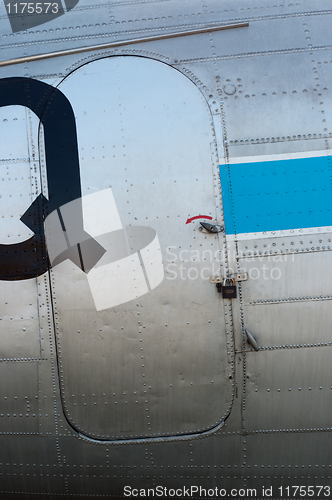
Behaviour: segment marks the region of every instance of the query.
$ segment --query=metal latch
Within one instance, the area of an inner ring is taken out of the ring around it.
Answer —
[[[248,279],[248,273],[246,272],[244,273],[239,273],[232,275],[229,276],[227,275],[211,276],[210,278],[210,282],[213,284],[221,283],[227,278],[229,278],[235,281],[236,282],[247,281]]]
[[[210,233],[215,233],[222,232],[224,228],[223,226],[219,225],[214,225],[207,222],[200,222],[200,223],[202,227],[197,228],[201,231],[205,230]]]

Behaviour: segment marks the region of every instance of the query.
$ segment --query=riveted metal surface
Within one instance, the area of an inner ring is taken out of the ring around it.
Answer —
[[[71,45],[100,37],[104,38],[113,34],[121,37],[154,31],[163,31],[180,27],[205,25],[206,23],[225,22],[246,19],[257,20],[285,18],[297,19],[301,10],[297,4],[281,5],[263,4],[259,2],[248,9],[230,4],[223,4],[221,9],[218,2],[211,2],[208,6],[194,5],[188,2],[179,4],[175,1],[159,2],[135,2],[135,10],[133,11],[132,2],[118,2],[110,6],[106,4],[100,4],[92,5],[87,2],[80,0],[79,5],[72,11],[57,18],[55,22],[42,26],[42,30],[38,27],[28,30],[29,44],[39,51],[38,42],[41,31],[43,35],[43,41],[61,46],[70,43]],[[15,33],[15,37],[11,39],[10,26],[7,19],[5,8],[1,4],[1,16],[4,47],[13,51],[21,48],[26,40],[23,32]]]
[[[56,85],[73,70],[74,74],[60,86],[73,104],[78,127],[85,221],[94,234],[119,222],[109,198],[101,196],[102,216],[94,224],[88,194],[111,190],[123,227],[153,228],[157,233],[165,264],[179,264],[168,271],[194,275],[212,264],[208,249],[212,249],[212,261],[222,274],[248,271],[249,280],[238,284],[238,298],[233,305],[220,299],[214,311],[210,308],[220,298],[208,278],[218,273],[212,267],[196,288],[196,279],[171,281],[167,295],[162,294],[163,283],[131,302],[96,312],[90,278],[68,261],[54,266],[48,286],[48,275],[18,283],[20,290],[1,281],[1,355],[3,371],[0,413],[10,404],[11,415],[21,409],[17,391],[30,388],[35,400],[36,422],[9,417],[0,437],[0,498],[29,498],[33,496],[122,497],[125,484],[140,487],[196,485],[231,488],[244,484],[262,493],[262,486],[273,485],[273,498],[278,495],[278,486],[330,484],[330,415],[329,355],[330,293],[328,280],[330,265],[330,227],[303,227],[231,236],[227,253],[225,234],[207,235],[198,233],[198,220],[186,225],[186,218],[204,213],[222,224],[217,155],[223,164],[241,157],[331,150],[330,101],[331,46],[329,29],[330,2],[302,0],[294,3],[209,1],[125,1],[93,5],[87,0],[80,0],[76,7],[48,24],[12,34],[3,2],[0,6],[0,44],[4,59],[155,35],[214,24],[249,21],[249,28],[106,50],[1,68],[1,77],[28,76]],[[38,120],[28,109],[10,107],[0,110],[1,138],[3,177],[11,177],[3,192],[3,243],[27,239],[17,228],[18,217],[41,191],[47,196],[44,133],[38,134]],[[211,113],[194,120],[188,95],[176,105],[190,124],[181,136],[176,117],[173,134],[164,133],[155,113],[160,110],[156,93],[165,98],[179,89],[175,84],[166,94],[149,72],[115,67],[104,83],[97,75],[87,99],[74,70],[96,59],[115,55],[138,56],[174,65],[203,93]],[[96,434],[102,435],[108,423],[114,424],[113,435],[133,437],[132,422],[138,421],[141,434],[156,438],[162,427],[171,433],[191,431],[222,420],[230,405],[233,409],[223,425],[211,435],[182,442],[148,441],[134,445],[88,441],[69,426],[79,418]],[[196,168],[195,157],[211,172],[210,185]],[[246,326],[259,343],[259,351],[253,352],[245,334]],[[114,285],[97,294],[99,303],[114,296]],[[113,391],[118,399],[104,398],[114,383],[129,390]],[[186,150],[175,148],[176,162],[170,152],[175,134]],[[264,278],[274,267],[282,273],[280,279]],[[146,112],[134,104],[148,94]],[[92,103],[97,102],[106,118],[101,121]],[[190,252],[197,247],[204,255],[202,262]],[[8,207],[9,193],[15,196],[14,212]],[[144,282],[158,275],[145,269]],[[123,291],[127,280],[118,279],[115,286]],[[204,127],[205,116],[211,117],[211,132]],[[157,421],[143,420],[147,408]],[[58,334],[58,366],[53,327]],[[107,414],[100,410],[111,403],[114,409]],[[27,204],[16,196],[21,187]],[[1,400],[8,393],[18,400]],[[144,117],[154,117],[149,128]],[[137,135],[129,134],[134,122]],[[188,413],[194,399],[195,412]],[[220,379],[209,377],[214,370]],[[216,258],[214,248],[223,250]],[[143,137],[148,127],[150,140]],[[206,138],[210,149],[207,162]],[[82,399],[78,410],[77,393]]]
[[[329,347],[290,349],[247,353],[246,416],[246,430],[251,431],[266,431],[290,429],[300,431],[300,429],[309,431],[315,428],[330,430],[332,425],[331,416],[331,387],[329,371],[325,369],[329,364],[331,351]],[[282,407],[283,411],[273,411],[277,407]]]
[[[55,354],[54,341],[53,334],[54,336],[53,325],[51,291],[47,274],[45,274],[37,279],[38,300],[39,318],[40,340],[42,358],[44,361],[52,359]]]
[[[331,45],[332,41],[331,34],[327,29],[328,23],[330,16],[323,13],[321,15],[313,16],[308,19],[301,19],[303,25],[304,31],[304,35],[309,47],[319,46],[323,47]]]
[[[34,280],[28,280],[23,283],[13,282],[8,281],[2,283],[2,289],[3,297],[1,302],[0,331],[1,344],[0,347],[0,359],[8,359],[23,360],[40,359],[41,354],[40,347],[38,312],[38,307],[36,297],[36,285]],[[20,308],[18,311],[17,302],[18,294],[20,298]]]
[[[80,4],[83,8],[77,9],[75,13],[72,11],[64,14],[55,20],[46,23],[40,26],[33,27],[23,32],[23,30],[13,34],[7,17],[5,8],[3,4],[0,6],[1,40],[1,47],[6,50],[8,56],[10,53],[13,57],[22,56],[23,47],[29,44],[29,49],[36,53],[44,52],[48,49],[55,48],[60,50],[68,45],[77,46],[97,38],[101,37],[105,40],[105,33],[112,22],[112,15],[108,4],[86,5],[86,2],[80,0]],[[112,28],[109,31],[109,37],[112,38]],[[41,32],[43,41],[41,46]]]
[[[332,255],[329,251],[318,252],[314,252],[288,255],[281,254],[272,257],[262,256],[260,260],[256,259],[249,259],[241,263],[245,270],[249,276],[249,281],[242,283],[244,300],[246,304],[259,300],[290,299],[294,297],[323,298],[331,294],[331,287],[328,275],[321,270],[330,266]]]
[[[326,95],[327,92],[329,96],[332,66],[331,59],[331,51],[326,50],[319,53],[315,53],[311,60],[311,65],[316,84],[319,93],[322,93],[322,97]],[[327,112],[325,118],[328,119],[330,118]]]
[[[249,56],[242,56],[248,53],[253,57],[262,53],[271,51],[275,52],[287,50],[291,51],[297,49],[295,42],[303,32],[302,23],[300,19],[276,19],[272,19],[255,24],[255,23],[250,24],[249,28],[245,28],[238,30],[230,30],[224,38],[220,37],[215,34],[211,35],[213,39],[212,54],[207,57],[200,57],[199,52],[194,59],[186,57],[186,53],[183,49],[179,51],[180,57],[179,62],[184,64],[188,63],[198,63],[206,61],[212,62],[222,59],[226,56],[227,59],[234,56],[238,59],[246,58]],[[287,27],[291,25],[298,35],[293,38]],[[267,34],[271,29],[272,38]]]
[[[300,296],[290,300],[282,300],[272,303],[264,299],[256,303],[254,308],[252,305],[244,307],[244,311],[245,325],[254,336],[258,344],[260,349],[282,349],[286,346],[296,348],[302,347],[332,345],[330,327],[332,311],[332,304],[331,300],[318,300],[314,301],[309,298]],[[281,326],[280,318],[287,318],[287,322]],[[316,327],[318,320],[320,323],[320,327],[318,331]],[[313,331],[316,331],[315,336],[311,335]]]
[[[205,430],[218,424],[230,410],[231,384],[228,377],[232,367],[228,363],[224,319],[218,312],[222,306],[209,279],[209,270],[220,265],[215,259],[218,255],[218,235],[203,235],[197,230],[199,223],[185,224],[187,217],[203,211],[217,215],[212,188],[217,188],[217,163],[211,164],[210,144],[213,140],[213,132],[204,100],[188,80],[159,63],[130,58],[118,58],[101,61],[84,67],[62,84],[60,88],[70,99],[76,112],[81,161],[82,188],[84,194],[111,187],[123,226],[152,226],[158,233],[166,277],[158,287],[143,297],[138,288],[136,300],[131,294],[113,309],[106,305],[97,313],[93,313],[97,290],[83,273],[66,262],[54,268],[54,301],[58,323],[58,348],[64,409],[71,424],[92,437],[119,439],[125,437],[154,436],[166,434],[181,434]],[[103,124],[107,137],[84,126],[87,119],[90,124],[96,120]],[[102,79],[98,75],[104,75],[108,86],[95,87]],[[137,102],[131,89],[135,74],[135,89],[140,98]],[[73,322],[73,310],[86,311]],[[93,87],[96,99],[89,102],[87,96]],[[110,213],[109,232],[117,215]],[[151,81],[159,90],[158,96],[152,93]],[[143,73],[150,75],[149,84],[143,82]],[[162,385],[163,403],[156,395]],[[114,287],[111,276],[104,286]],[[194,131],[197,122],[201,124],[199,135]],[[206,405],[210,407],[208,418],[205,423]],[[182,309],[182,295],[186,304],[186,313]],[[139,286],[139,266],[135,274]],[[180,104],[183,110],[181,115],[176,110]],[[102,103],[107,94],[108,106]],[[220,383],[226,388],[220,394]],[[96,227],[94,235],[102,234]],[[77,94],[78,80],[81,92]],[[203,423],[197,428],[196,421]]]
[[[194,5],[190,0],[185,0],[180,4],[174,0],[169,1],[157,2],[142,2],[136,12],[134,13],[131,5],[125,2],[116,3],[113,7],[113,11],[115,18],[115,28],[119,29],[124,28],[125,30],[139,28],[147,30],[157,29],[165,31],[174,26],[190,26],[192,27],[209,23],[214,23],[217,21],[228,22],[235,17],[235,11],[228,2],[223,6],[223,10],[215,10],[216,7],[221,7],[215,2],[206,5],[198,4]]]
[[[233,96],[223,96],[225,114],[227,122],[227,133],[229,144],[234,145],[239,144],[244,145],[253,142],[280,142],[292,139],[309,139],[315,137],[325,136],[329,137],[329,132],[323,122],[318,103],[323,99],[327,107],[331,97],[328,91],[321,89],[318,93],[312,69],[309,64],[310,58],[309,52],[291,52],[286,54],[274,54],[273,57],[254,55],[250,58],[242,57],[228,61],[220,61],[217,65],[223,66],[223,74],[220,67],[219,73],[231,81],[238,89]],[[280,74],[280,79],[272,78],[276,73]],[[289,67],[295,67],[296,71],[289,71]],[[304,76],[299,79],[297,71]],[[268,57],[269,71],[266,71]],[[287,112],[287,120],[283,119]],[[308,143],[307,148],[312,148]],[[317,95],[322,92],[322,96]]]
[[[258,138],[241,142],[241,140],[237,142],[233,141],[228,146],[229,158],[240,158],[242,157],[272,155],[297,154],[300,152],[316,152],[329,150],[331,146],[331,138],[319,138],[317,134],[310,134],[312,137],[305,137],[300,134],[282,138],[279,135],[279,139],[275,137]],[[224,160],[219,163],[224,164]]]
[[[48,274],[44,274],[36,279],[34,283],[38,291],[39,328],[41,357],[37,367],[38,379],[38,429],[39,435],[45,436],[56,435],[60,433],[60,422],[62,413],[58,374],[56,359],[56,352],[51,294]]]
[[[1,427],[0,435],[13,434],[11,433],[19,434],[23,432],[26,434],[35,434],[38,432],[37,399],[37,362],[34,362],[26,360],[21,362],[12,360],[0,362],[0,368],[2,392],[1,397],[1,411],[0,415]]]
[[[129,483],[130,477],[135,476],[135,484],[139,487],[143,488],[153,484],[153,480],[152,475],[154,467],[150,460],[152,454],[151,449],[146,446],[138,444],[132,447],[100,446],[102,445],[93,444],[77,438],[59,438],[59,451],[64,470],[66,471],[66,482],[67,492],[71,494],[79,494],[92,495],[97,491],[102,495],[109,495],[110,491],[115,495],[122,495],[124,486]],[[76,450],[81,450],[78,457]],[[150,477],[146,478],[148,472]]]
[[[61,413],[61,404],[60,397],[56,398],[54,394],[54,384],[52,367],[50,362],[43,361],[38,364],[38,430],[40,435],[48,436],[57,434],[58,412],[59,410]],[[58,383],[55,388],[58,389]]]
[[[254,233],[237,237],[237,241],[239,258],[244,262],[253,259],[259,262],[265,257],[270,257],[270,260],[274,259],[274,262],[279,262],[285,255],[289,259],[293,259],[293,255],[298,254],[327,251],[331,251],[332,233],[332,227],[323,227],[319,228],[314,228],[296,229],[280,231],[279,230],[259,233]]]
[[[272,435],[261,434],[247,437],[247,451],[246,455],[248,482],[248,486],[257,486],[257,482],[262,480],[272,486],[276,497],[280,494],[279,487],[292,486],[294,480],[306,486],[330,485],[332,463],[330,457],[331,434],[327,432],[315,433],[302,433],[286,432],[282,434],[280,432]]]
[[[0,457],[0,462],[1,494],[7,493],[7,498],[12,498],[14,493],[20,491],[20,495],[23,497],[32,493],[40,494],[46,491],[52,491],[54,494],[63,492],[65,488],[65,480],[63,474],[62,463],[59,463],[56,438],[49,438],[47,441],[39,436],[24,435],[22,431],[21,435],[1,436]]]
[[[20,221],[20,217],[25,211],[31,203],[35,188],[33,181],[34,174],[32,170],[34,165],[30,165],[29,145],[28,132],[28,121],[25,109],[20,106],[7,106],[0,108],[0,122],[2,126],[3,133],[0,138],[1,158],[1,167],[2,173],[1,177],[0,218],[2,231],[1,232],[0,243],[5,244],[10,244],[26,240],[31,234],[29,228]]]
[[[138,444],[130,448],[130,458],[128,458],[128,447],[105,446],[101,447],[94,445],[88,447],[80,445],[82,456],[81,460],[70,454],[63,454],[63,461],[69,465],[65,469],[67,473],[68,493],[93,493],[93,488],[102,481],[103,485],[99,491],[105,491],[105,486],[112,490],[113,495],[121,495],[125,486],[133,480],[136,488],[145,488],[152,487],[156,484],[167,484],[167,488],[176,488],[191,485],[199,485],[208,477],[210,485],[215,487],[221,483],[226,487],[230,487],[235,475],[236,479],[241,475],[243,439],[241,436],[232,436],[222,439],[219,435],[215,435],[211,440],[199,439],[186,443],[165,443],[165,447],[161,448],[159,444],[142,445]],[[90,452],[95,460],[87,460]],[[60,438],[60,448],[64,451]],[[213,455],[211,455],[211,444],[213,448]],[[68,439],[65,445],[67,450]]]
[[[25,108],[18,106],[8,106],[0,108],[0,120],[3,132],[1,135],[0,143],[1,151],[1,162],[16,163],[24,162],[24,163],[28,162],[29,155],[28,150],[27,117]]]
[[[318,111],[325,126],[325,129],[331,131],[331,117],[329,112],[330,106],[330,92],[331,70],[331,63],[332,57],[331,50],[327,50],[320,53],[311,53],[311,59],[312,75],[315,81],[316,92],[319,99]]]
[[[160,481],[168,484],[173,488],[180,488],[184,485],[190,485],[201,486],[206,477],[209,479],[209,487],[213,488],[222,486],[229,489],[234,477],[238,480],[241,474],[242,459],[243,437],[238,435],[225,437],[216,434],[209,440],[201,439],[195,440],[183,446],[179,446],[179,443],[167,443],[165,450],[154,444],[146,450],[146,463],[145,468],[148,464],[153,476]],[[211,455],[211,445],[213,450]]]

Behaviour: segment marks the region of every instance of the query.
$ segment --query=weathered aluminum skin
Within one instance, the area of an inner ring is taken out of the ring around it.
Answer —
[[[0,498],[123,498],[126,486],[137,490],[157,487],[223,489],[234,498],[267,498],[262,488],[274,488],[272,498],[287,498],[285,487],[294,485],[311,486],[331,486],[331,404],[330,331],[332,289],[330,284],[332,227],[329,203],[299,205],[291,168],[284,180],[290,212],[321,209],[323,223],[286,226],[268,227],[231,232],[228,227],[229,213],[236,228],[241,221],[236,165],[245,164],[248,175],[259,170],[258,162],[324,156],[327,168],[303,189],[319,186],[322,201],[330,186],[332,39],[330,2],[305,0],[284,4],[265,1],[128,1],[98,4],[82,0],[71,10],[44,25],[12,34],[4,3],[0,3],[0,61],[28,56],[215,26],[248,22],[250,27],[166,39],[0,67],[0,78],[28,77],[59,88],[71,103],[76,121],[85,230],[108,251],[88,274],[67,258],[36,278],[0,281]],[[36,115],[26,107],[14,105],[0,108],[1,187],[0,196],[0,245],[22,243],[34,234],[19,219],[41,192],[48,199],[46,152],[43,129]],[[253,197],[244,210],[250,221],[269,212],[264,203],[272,199],[273,182],[257,178],[256,187],[248,181],[246,195]],[[250,279],[237,284],[237,299],[224,300],[210,281],[210,275],[247,272]],[[212,216],[211,222],[226,227],[226,233],[208,234],[199,231],[199,219],[186,224],[186,220],[197,215]],[[258,352],[247,342],[247,328],[259,346]],[[129,259],[116,275],[113,265],[120,259]],[[195,489],[192,497],[219,497]],[[219,163],[230,183],[221,186]],[[143,232],[135,243],[134,226]],[[115,240],[117,259],[111,258]],[[119,296],[129,298],[113,305]]]

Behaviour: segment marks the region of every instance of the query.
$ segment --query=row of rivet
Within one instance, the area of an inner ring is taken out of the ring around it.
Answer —
[[[289,387],[288,389],[283,389],[286,390],[289,392],[293,391],[291,390],[293,389]],[[275,392],[281,392],[283,391],[279,388],[275,390],[277,391]],[[307,389],[311,391],[313,389],[310,385]],[[297,390],[300,391],[305,388],[298,387]],[[323,386],[319,386],[319,390],[323,390]],[[269,388],[267,389],[266,390],[267,392],[271,392],[271,389]],[[259,389],[255,388],[255,392],[258,392],[258,390]],[[328,389],[332,389],[332,385],[331,387]],[[265,391],[265,389],[263,390]],[[273,390],[272,391],[273,393]]]
[[[331,246],[323,247],[308,247],[300,249],[296,248],[297,249],[290,249],[278,250],[274,251],[270,250],[264,251],[264,253],[261,251],[256,252],[254,251],[249,251],[248,253],[242,252],[238,258],[239,259],[246,257],[251,258],[269,256],[274,256],[290,254],[305,253],[310,253],[320,251],[327,251],[331,250]]]
[[[295,95],[301,92],[305,94],[308,93],[308,89],[302,89],[302,91],[295,90],[291,91],[287,90],[276,92],[274,91],[268,94],[269,93],[264,92],[260,94],[246,94],[242,95],[244,91],[240,90],[237,93],[230,96],[225,96],[224,99],[226,100],[233,99],[237,100],[243,98],[247,99],[251,98],[272,96],[275,97],[284,97],[290,95],[290,94]],[[256,141],[259,140],[266,142],[279,142],[288,140],[293,140],[300,137],[304,139],[308,138],[312,138],[313,136],[317,137],[317,134],[307,134],[308,135],[299,135],[276,137],[256,139]],[[247,140],[233,141],[231,142],[234,143],[247,144],[255,140],[253,139]],[[313,89],[313,93],[318,90]],[[326,87],[322,90],[327,91]],[[237,86],[242,88],[242,85]],[[321,135],[318,134],[319,138]]]
[[[275,143],[286,142],[290,142],[303,140],[318,139],[318,138],[325,139],[332,137],[332,133],[326,133],[324,134],[320,133],[316,134],[314,133],[312,134],[302,135],[300,134],[291,136],[283,137],[259,138],[254,139],[254,138],[250,139],[240,140],[231,140],[229,144],[232,145],[260,144]]]
[[[290,302],[316,301],[319,300],[331,300],[332,298],[332,294],[327,294],[329,295],[324,295],[296,297],[281,298],[275,299],[258,299],[253,301],[249,301],[249,304],[253,305],[270,304]]]
[[[182,64],[190,64],[202,62],[212,62],[228,60],[237,59],[244,59],[249,58],[269,56],[278,55],[298,53],[305,53],[313,51],[331,50],[332,45],[328,45],[324,46],[305,48],[283,49],[264,51],[260,51],[228,55],[209,57],[203,57],[183,60],[179,61]]]
[[[105,57],[110,56],[119,55],[119,49],[110,50],[94,53],[77,61],[68,68],[66,69],[66,73],[69,73],[87,63],[88,62],[92,62],[101,58],[101,57]],[[134,55],[138,54],[140,55],[144,55],[162,60],[168,63],[169,59],[168,57],[153,52],[135,49],[122,49],[120,53],[126,53]],[[62,75],[57,75],[60,76]]]
[[[31,159],[29,158],[16,158],[14,159],[0,159],[0,164],[9,164],[26,163],[30,163],[31,161]]]
[[[235,378],[235,368],[234,357],[235,353],[234,344],[234,335],[232,303],[228,300],[224,300],[224,307],[226,338],[226,344],[228,360],[230,364],[231,373],[230,373],[229,378],[232,384],[231,400],[228,409],[223,418],[226,418],[230,413],[234,403],[236,387]],[[222,137],[216,137],[216,142],[221,141],[220,150],[227,144],[227,128],[222,95],[218,91],[219,104],[222,123]],[[223,204],[222,189],[220,177],[219,162],[218,158],[216,158],[218,186],[218,195],[220,202],[220,207],[222,224],[224,225],[224,215]],[[223,241],[223,252],[225,257],[223,262],[224,268],[224,273],[229,274],[229,260],[226,234],[224,231],[222,235]],[[220,79],[219,75],[216,75],[216,83]],[[208,96],[212,99],[213,95],[212,94]],[[218,145],[216,148],[216,154],[218,150]],[[212,38],[210,42],[214,42]],[[226,158],[227,156],[227,149],[226,151]]]
[[[46,361],[49,359],[46,357],[34,357],[36,358],[30,357],[26,358],[20,357],[22,358],[0,358],[0,362],[22,362],[41,361]]]
[[[315,427],[311,428],[294,428],[290,429],[286,428],[280,429],[267,429],[263,430],[263,429],[252,431],[247,430],[246,433],[247,435],[262,434],[267,434],[288,433],[302,433],[323,432],[331,432],[332,428],[326,427],[327,428],[319,427]]]
[[[322,347],[331,346],[332,342],[318,342],[318,343],[288,344],[272,346],[261,346],[260,345],[259,350],[265,351],[263,350],[268,350],[289,349],[303,348],[316,347]]]

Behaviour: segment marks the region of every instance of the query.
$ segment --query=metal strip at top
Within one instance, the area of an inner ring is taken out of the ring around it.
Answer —
[[[0,67],[23,63],[32,62],[65,55],[70,55],[87,51],[102,50],[116,47],[161,40],[178,37],[212,32],[230,29],[240,28],[249,26],[248,22],[218,26],[213,26],[197,29],[198,30],[183,31],[152,36],[112,42],[106,44],[96,45],[88,47],[83,47],[41,54],[18,58],[0,62]]]

